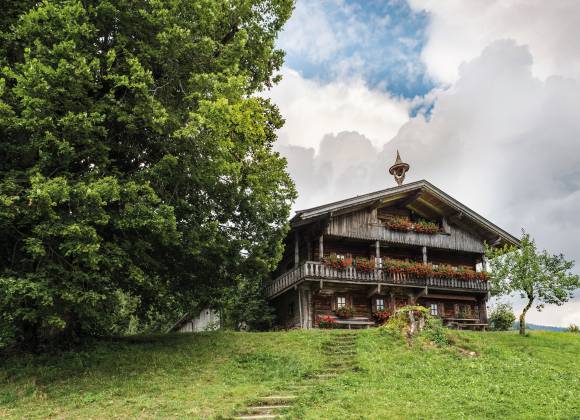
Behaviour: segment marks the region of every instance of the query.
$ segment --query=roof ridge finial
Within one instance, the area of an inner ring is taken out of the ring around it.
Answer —
[[[394,176],[395,180],[399,186],[404,182],[406,172],[410,169],[410,165],[402,161],[399,151],[397,149],[397,154],[395,163],[389,169],[389,173]]]

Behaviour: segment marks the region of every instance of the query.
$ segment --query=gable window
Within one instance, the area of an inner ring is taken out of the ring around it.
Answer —
[[[438,305],[435,303],[431,303],[430,306],[430,311],[431,315],[436,316],[438,315]]]
[[[385,309],[384,300],[383,298],[377,298],[375,301],[375,305],[376,311],[382,311]]]
[[[346,297],[344,296],[338,296],[337,299],[337,309],[342,307],[346,306]]]

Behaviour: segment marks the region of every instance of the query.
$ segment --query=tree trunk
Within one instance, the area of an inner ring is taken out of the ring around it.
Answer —
[[[525,315],[532,305],[533,301],[533,299],[529,299],[529,300],[527,304],[524,308],[519,318],[519,334],[521,335],[525,335],[525,328],[526,330],[525,323]]]

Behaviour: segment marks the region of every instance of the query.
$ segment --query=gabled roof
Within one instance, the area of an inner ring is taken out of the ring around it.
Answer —
[[[444,217],[452,219],[454,223],[476,229],[489,243],[506,243],[519,246],[519,240],[433,185],[425,180],[410,183],[354,197],[307,209],[297,211],[295,216],[291,220],[292,227],[296,227],[306,222],[352,211],[357,209],[371,206],[394,205],[401,205],[426,218]]]

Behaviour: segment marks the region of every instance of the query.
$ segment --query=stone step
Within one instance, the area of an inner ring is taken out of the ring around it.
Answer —
[[[237,415],[249,415],[270,414],[280,414],[277,412],[291,407],[291,405],[285,404],[277,404],[273,405],[253,405],[246,408],[238,411]]]
[[[257,399],[259,403],[260,402],[265,403],[262,405],[268,405],[283,404],[296,400],[298,397],[295,395],[271,395],[269,396],[261,397]]]
[[[248,415],[243,415],[235,416],[234,419],[249,419],[247,420],[254,419],[271,419],[278,418],[282,417],[278,414],[250,414]]]
[[[315,375],[316,378],[323,379],[329,379],[337,377],[339,375],[336,373],[332,373],[328,372],[330,373],[322,373]]]

